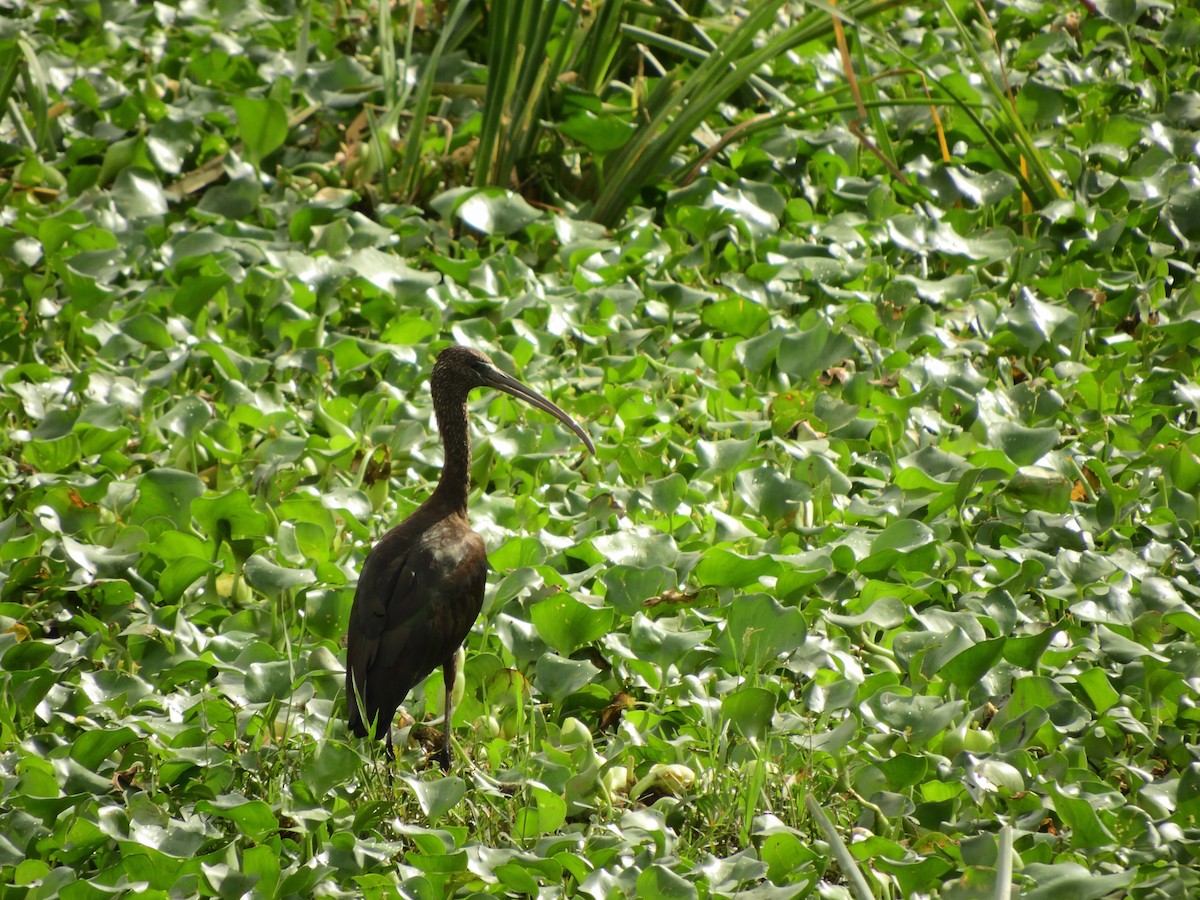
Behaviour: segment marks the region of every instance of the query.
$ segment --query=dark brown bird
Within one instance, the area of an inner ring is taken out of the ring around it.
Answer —
[[[436,418],[445,451],[441,479],[430,498],[400,524],[388,531],[372,549],[363,564],[349,620],[346,684],[350,728],[358,736],[386,736],[387,751],[392,756],[391,724],[396,711],[410,690],[440,664],[443,668],[445,687],[445,737],[439,756],[443,770],[450,767],[451,690],[456,676],[456,655],[482,608],[487,569],[486,551],[481,537],[470,528],[467,513],[471,452],[467,420],[467,396],[476,387],[489,387],[505,392],[555,416],[580,438],[590,453],[595,453],[593,443],[580,425],[554,403],[495,367],[486,355],[465,347],[452,345],[440,353],[431,372],[431,391]]]

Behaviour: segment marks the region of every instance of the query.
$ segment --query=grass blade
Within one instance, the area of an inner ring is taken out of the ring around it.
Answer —
[[[857,900],[874,900],[873,894],[856,861],[829,818],[811,794],[806,794],[805,801],[807,810],[817,825],[822,836],[830,846],[837,863]]]

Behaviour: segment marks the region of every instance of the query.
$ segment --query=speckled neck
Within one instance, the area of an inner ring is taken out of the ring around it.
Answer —
[[[434,397],[435,414],[444,449],[444,462],[441,477],[433,497],[465,514],[470,486],[471,449],[467,421],[466,391],[452,387],[445,391],[438,391],[435,384]]]

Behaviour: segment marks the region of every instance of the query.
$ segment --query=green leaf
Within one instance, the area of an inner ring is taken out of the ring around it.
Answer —
[[[726,695],[721,701],[721,710],[722,718],[728,721],[747,739],[758,740],[766,736],[769,732],[776,705],[775,695],[769,691],[756,687],[745,687]]]
[[[1069,509],[1073,484],[1071,480],[1053,470],[1038,466],[1024,466],[1015,472],[1005,487],[1005,492],[1016,499],[1025,506],[1050,512],[1063,513]]]
[[[230,101],[237,113],[239,134],[243,143],[246,157],[254,166],[259,166],[266,157],[283,145],[288,133],[288,118],[286,109],[277,101],[270,99],[261,99],[243,96],[234,96]]]
[[[562,797],[541,787],[531,787],[535,805],[518,810],[515,822],[514,835],[521,839],[527,840],[556,831],[564,823],[566,816],[566,804]]]
[[[696,900],[698,893],[695,886],[662,864],[653,864],[642,871],[636,881],[636,894],[646,900]]]
[[[190,509],[192,501],[204,494],[204,484],[193,474],[167,468],[157,468],[144,473],[137,481],[137,497],[134,504],[131,524],[144,524],[158,518],[166,519],[176,530],[186,531],[190,529],[191,522]]]
[[[960,692],[966,693],[991,669],[1004,653],[1008,640],[1003,637],[976,643],[956,655],[940,666],[937,675],[956,686]]]
[[[466,794],[467,786],[463,780],[455,776],[449,776],[430,781],[405,777],[405,782],[414,790],[422,810],[429,821],[434,822],[442,818],[459,803]]]
[[[549,653],[541,656],[536,662],[534,684],[557,704],[589,683],[601,671],[591,663],[585,660],[566,659],[556,654]]]
[[[533,606],[530,611],[531,618],[541,637],[552,647],[562,655],[569,656],[582,646],[592,643],[610,630],[614,620],[614,611],[606,608],[594,608],[575,600],[568,593],[560,592]]]
[[[316,583],[317,578],[312,571],[305,569],[293,569],[278,565],[257,554],[247,558],[244,568],[244,574],[248,583],[255,589],[270,597],[274,597],[286,591]]]
[[[1011,637],[1005,641],[1003,655],[1005,660],[1014,665],[1029,671],[1036,670],[1039,660],[1058,632],[1057,628],[1049,627],[1036,634]]]
[[[738,298],[720,301],[705,307],[701,315],[703,322],[710,327],[720,332],[747,337],[754,336],[769,318],[769,312],[764,307],[745,298]]]
[[[247,699],[253,703],[259,703],[288,696],[291,692],[292,683],[294,678],[294,666],[288,661],[283,660],[275,662],[257,662],[250,664],[245,680],[245,684]]]
[[[302,769],[304,781],[318,798],[345,781],[346,773],[352,771],[358,765],[359,757],[354,751],[341,742],[325,739],[317,745],[316,753],[305,762]]]
[[[646,601],[661,594],[667,588],[674,585],[677,580],[675,572],[664,566],[643,567],[639,566],[615,565],[607,567],[602,577],[605,588],[605,603],[624,616],[632,616],[642,610]]]
[[[256,508],[248,492],[238,487],[218,496],[197,498],[192,505],[192,512],[203,531],[212,539],[256,539],[265,540],[268,536],[268,521],[266,516]]]
[[[538,220],[543,215],[527,203],[520,195],[497,189],[480,189],[453,196],[445,195],[434,201],[434,207],[444,214],[448,206],[452,207],[454,217],[484,235],[511,235],[520,231]]]
[[[563,134],[582,145],[595,154],[603,155],[618,149],[626,143],[635,129],[631,125],[612,115],[598,116],[586,110],[572,115],[556,126]]]
[[[721,587],[744,588],[754,584],[764,577],[777,577],[782,570],[780,564],[769,556],[745,557],[721,548],[712,548],[703,552],[701,559],[693,571],[693,576],[700,584]]]
[[[727,622],[718,645],[739,669],[754,672],[760,671],[781,654],[796,650],[803,644],[808,628],[800,609],[784,607],[771,597],[760,594],[737,598],[728,612]]]
[[[92,729],[81,734],[71,745],[70,756],[87,769],[98,770],[102,762],[118,749],[134,741],[137,737],[136,733],[128,726],[111,729]]]
[[[1057,445],[1060,437],[1056,428],[1028,428],[1009,422],[998,422],[988,429],[988,438],[1015,463],[1020,466],[1029,466],[1037,461]]]
[[[82,449],[79,437],[74,434],[68,434],[57,438],[38,440],[25,444],[22,450],[22,457],[27,464],[37,470],[48,473],[58,473],[72,469],[82,457]]]
[[[213,815],[233,822],[240,832],[252,841],[261,842],[279,828],[279,823],[269,805],[261,800],[250,800],[239,794],[229,793],[217,796],[214,800],[202,800],[196,803],[196,811]]]

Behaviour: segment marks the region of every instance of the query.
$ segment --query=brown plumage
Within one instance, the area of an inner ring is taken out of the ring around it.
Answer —
[[[381,538],[364,560],[349,620],[346,685],[350,729],[359,736],[386,736],[388,752],[392,755],[391,724],[396,711],[410,690],[440,664],[443,668],[445,685],[445,739],[439,755],[443,770],[450,767],[451,690],[456,676],[456,655],[481,610],[487,571],[486,549],[481,538],[470,527],[467,514],[471,452],[467,421],[467,396],[475,387],[490,387],[507,393],[555,416],[577,435],[592,454],[595,448],[583,428],[551,401],[497,369],[486,355],[466,347],[450,346],[439,354],[431,375],[431,390],[435,414],[446,454],[440,480],[430,499]]]

